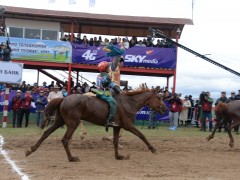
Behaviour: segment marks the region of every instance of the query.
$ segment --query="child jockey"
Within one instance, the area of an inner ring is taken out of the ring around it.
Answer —
[[[105,61],[103,61],[98,64],[98,69],[100,72],[100,73],[97,77],[97,89],[92,89],[93,92],[95,92],[97,97],[107,102],[110,106],[109,116],[106,125],[106,131],[108,131],[108,126],[114,127],[119,126],[118,124],[114,122],[115,117],[117,108],[117,105],[115,100],[112,96],[110,90],[110,88],[116,92],[117,94],[120,93],[120,88],[112,82],[110,77],[109,75],[110,67],[110,63]]]

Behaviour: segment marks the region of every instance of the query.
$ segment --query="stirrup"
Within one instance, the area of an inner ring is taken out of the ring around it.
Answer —
[[[109,125],[107,126],[114,127],[119,127],[119,125],[113,121],[111,122],[106,123]]]

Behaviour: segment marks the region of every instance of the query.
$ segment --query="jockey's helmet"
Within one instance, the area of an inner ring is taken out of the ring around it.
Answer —
[[[109,62],[103,61],[98,64],[98,70],[101,72],[107,71],[105,70],[110,66]]]

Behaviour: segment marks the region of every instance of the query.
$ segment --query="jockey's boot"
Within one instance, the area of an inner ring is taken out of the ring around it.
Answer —
[[[107,125],[110,127],[118,127],[119,126],[115,121],[114,123],[114,119],[110,114],[110,116],[107,121]]]

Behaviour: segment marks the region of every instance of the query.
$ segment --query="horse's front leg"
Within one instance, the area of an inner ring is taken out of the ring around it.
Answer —
[[[229,146],[232,148],[234,145],[234,141],[231,131],[231,129],[235,127],[240,125],[240,121],[234,121],[227,127],[228,133],[230,140]]]
[[[213,130],[213,132],[206,138],[208,141],[214,138],[214,137],[216,130],[224,124],[225,124],[224,121],[220,121],[222,122],[217,123]]]
[[[119,133],[121,128],[117,127],[114,127],[113,130],[114,135],[113,133],[114,138],[113,136],[113,141],[115,153],[115,158],[118,160],[126,160],[130,158],[130,155],[128,155],[125,157],[119,154],[118,150],[119,142]]]
[[[127,127],[125,130],[132,132],[134,134],[144,141],[144,142],[147,146],[149,150],[153,153],[157,152],[156,151],[156,149],[151,145],[143,134],[137,129],[133,126],[129,126],[131,127]]]

